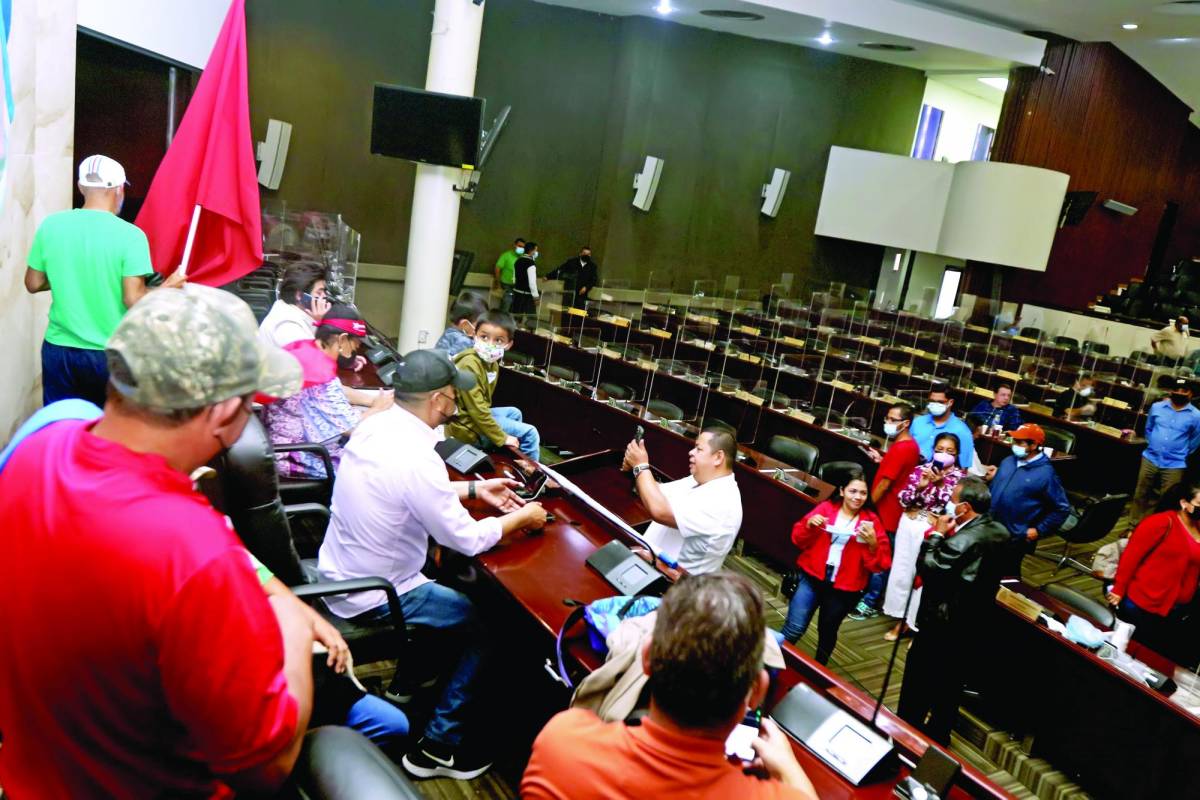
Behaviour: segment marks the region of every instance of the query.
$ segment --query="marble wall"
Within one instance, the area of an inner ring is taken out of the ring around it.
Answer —
[[[40,347],[47,320],[49,293],[30,296],[22,285],[26,259],[36,227],[47,214],[71,207],[72,195],[76,20],[76,0],[11,0],[11,24],[7,34],[7,64],[2,77],[10,85],[13,111],[0,159],[4,175],[0,179],[0,330],[4,331],[5,345],[0,363],[0,442],[6,441],[21,421],[41,404]]]

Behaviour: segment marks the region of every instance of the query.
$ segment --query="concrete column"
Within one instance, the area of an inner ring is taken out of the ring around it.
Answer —
[[[417,165],[411,217],[399,338],[400,352],[432,347],[445,326],[453,256],[459,215],[460,195],[452,189],[462,178],[460,168]],[[468,96],[473,96],[484,7],[470,0],[436,0],[425,88],[431,91]]]

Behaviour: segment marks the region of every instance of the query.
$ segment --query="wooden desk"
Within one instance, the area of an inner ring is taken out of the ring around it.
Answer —
[[[516,535],[510,542],[475,558],[482,579],[477,587],[479,591],[496,590],[512,600],[544,632],[546,653],[552,652],[553,639],[572,610],[562,602],[565,597],[587,602],[613,595],[612,587],[584,563],[593,551],[614,538],[624,539],[625,534],[608,520],[558,489],[543,496],[543,505],[558,518],[541,533]],[[809,683],[863,721],[870,719],[873,701],[839,677],[789,645],[784,652],[788,667],[779,680],[775,700],[797,682]],[[793,743],[796,755],[823,800],[857,798],[882,800],[891,797],[894,784],[909,771],[903,765],[898,775],[856,788],[798,743]],[[901,757],[914,764],[930,742],[884,708],[880,715],[879,728],[893,737]],[[1010,796],[967,764],[949,793],[950,798],[1001,798]],[[566,638],[565,652],[572,672],[581,673],[593,670],[604,661],[592,648],[581,626]],[[610,466],[610,481],[619,486],[627,485],[628,479]],[[603,465],[593,462],[593,479],[602,480]],[[488,512],[478,509],[474,512],[480,516]]]
[[[1013,611],[997,604],[996,623],[990,630],[989,671],[983,679],[979,710],[988,720],[1010,731],[1034,735],[1032,755],[1043,757],[1070,775],[1095,797],[1146,798],[1200,798],[1200,720],[1142,682],[1132,678],[1092,652],[1050,631],[1044,624],[1028,622]],[[1008,588],[1040,603],[1064,623],[1071,612],[1058,601],[1021,583],[1005,583]],[[1155,654],[1139,653],[1131,646],[1130,653],[1171,674],[1170,662]]]

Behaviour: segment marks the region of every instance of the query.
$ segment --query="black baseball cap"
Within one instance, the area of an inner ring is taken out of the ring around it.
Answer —
[[[393,387],[396,391],[404,393],[418,393],[432,391],[452,384],[456,389],[469,390],[475,387],[477,383],[474,375],[459,370],[444,351],[433,349],[418,349],[404,355],[398,364],[391,381]]]

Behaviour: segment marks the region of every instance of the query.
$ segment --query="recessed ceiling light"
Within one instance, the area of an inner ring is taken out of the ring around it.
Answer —
[[[654,10],[661,15],[668,15],[675,10],[672,6],[670,0],[660,0],[658,4],[656,5]]]
[[[1125,30],[1137,30],[1139,26],[1137,23],[1124,23],[1121,27]]]
[[[707,10],[702,10],[698,13],[705,16],[736,21],[759,21],[764,19],[764,15],[757,13],[737,10],[715,9],[709,9]]]
[[[1006,91],[1008,84],[1008,78],[1004,77],[998,77],[991,76],[987,77],[981,77],[976,80],[988,86],[1003,92]]]
[[[880,42],[864,42],[857,44],[858,47],[870,50],[892,52],[911,52],[915,50],[915,47],[911,45]]]
[[[823,46],[827,46],[835,42],[834,39],[828,30],[824,30],[820,36],[816,38],[816,41]]]

